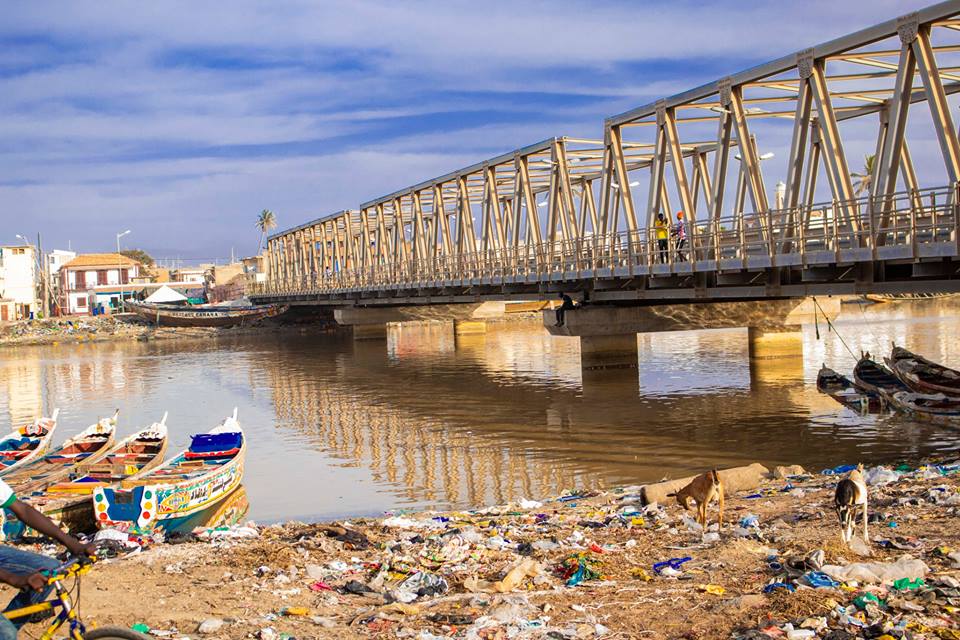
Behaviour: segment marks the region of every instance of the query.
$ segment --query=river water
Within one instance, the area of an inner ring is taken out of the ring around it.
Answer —
[[[0,354],[0,431],[60,408],[60,440],[120,408],[119,436],[139,429],[168,411],[172,453],[186,445],[190,434],[211,428],[236,406],[249,441],[245,481],[253,518],[262,521],[369,515],[397,509],[466,507],[554,495],[566,489],[629,484],[677,476],[706,468],[759,461],[766,464],[800,463],[814,470],[843,463],[892,461],[960,448],[956,432],[894,416],[860,416],[815,391],[815,378],[821,362],[848,374],[855,360],[847,349],[887,354],[892,340],[937,361],[960,365],[960,302],[945,300],[868,306],[846,305],[833,333],[825,325],[804,327],[804,358],[750,365],[745,329],[639,335],[640,371],[613,371],[582,379],[577,340],[551,337],[535,324],[504,324],[485,334],[455,339],[448,325],[405,325],[392,327],[387,342],[360,342],[329,336],[278,334],[198,340],[110,343],[8,348]]]

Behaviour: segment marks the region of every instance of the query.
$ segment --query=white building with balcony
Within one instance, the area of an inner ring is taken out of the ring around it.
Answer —
[[[133,296],[135,287],[131,284],[131,280],[139,275],[140,263],[128,257],[114,253],[106,254],[81,254],[63,265],[60,270],[60,306],[62,314],[93,314],[88,293],[95,290],[97,295],[96,300],[105,302],[105,306],[115,309],[119,307],[120,297],[128,298]]]

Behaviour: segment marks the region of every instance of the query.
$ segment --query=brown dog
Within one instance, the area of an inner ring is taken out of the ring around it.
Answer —
[[[707,510],[709,503],[716,498],[719,504],[718,524],[722,529],[724,502],[724,488],[718,472],[714,469],[698,476],[675,494],[678,502],[686,510],[690,509],[689,500],[693,499],[697,506],[697,520],[705,529],[707,526]]]

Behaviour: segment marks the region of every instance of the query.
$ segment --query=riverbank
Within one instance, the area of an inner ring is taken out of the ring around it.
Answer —
[[[0,324],[0,348],[7,346],[78,344],[116,342],[136,340],[144,341],[225,336],[260,335],[266,333],[327,334],[348,330],[337,326],[333,321],[314,318],[267,318],[248,325],[228,327],[159,327],[133,314],[125,314],[118,316],[82,316],[18,322]],[[484,319],[487,323],[494,326],[521,323],[540,323],[540,314],[535,312],[513,312],[503,317]]]
[[[223,327],[158,327],[132,314],[112,316],[59,318],[0,324],[0,348],[14,346],[102,343],[106,342],[167,340],[189,338],[208,338],[220,336],[259,335],[268,332],[290,331],[295,333],[314,332],[326,333],[333,330],[327,325],[292,325],[266,320],[247,326]]]
[[[853,551],[841,545],[832,502],[837,476],[804,474],[771,479],[727,498],[726,524],[720,533],[696,531],[677,504],[641,505],[638,487],[562,497],[541,503],[530,501],[467,512],[402,514],[328,525],[295,523],[212,532],[212,539],[180,544],[156,544],[130,556],[100,564],[84,583],[83,616],[102,624],[145,624],[160,638],[476,638],[854,638],[959,638],[960,569],[960,466],[954,463],[870,472],[871,542]],[[849,574],[852,563],[874,562],[881,570],[900,559],[905,577],[923,577],[923,582],[884,584]],[[902,561],[906,553],[921,562]]]

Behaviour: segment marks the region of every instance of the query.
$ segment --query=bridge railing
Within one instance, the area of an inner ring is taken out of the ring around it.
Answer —
[[[960,187],[956,186],[899,192],[885,198],[864,196],[853,200],[824,202],[800,207],[726,216],[717,219],[687,222],[685,242],[678,243],[675,234],[669,237],[665,247],[658,243],[655,231],[647,229],[586,236],[577,239],[486,249],[481,251],[410,259],[402,263],[376,263],[368,266],[286,276],[277,274],[252,292],[256,295],[314,295],[363,290],[560,281],[623,275],[650,275],[856,262],[883,259],[910,259],[958,255],[958,210]]]

